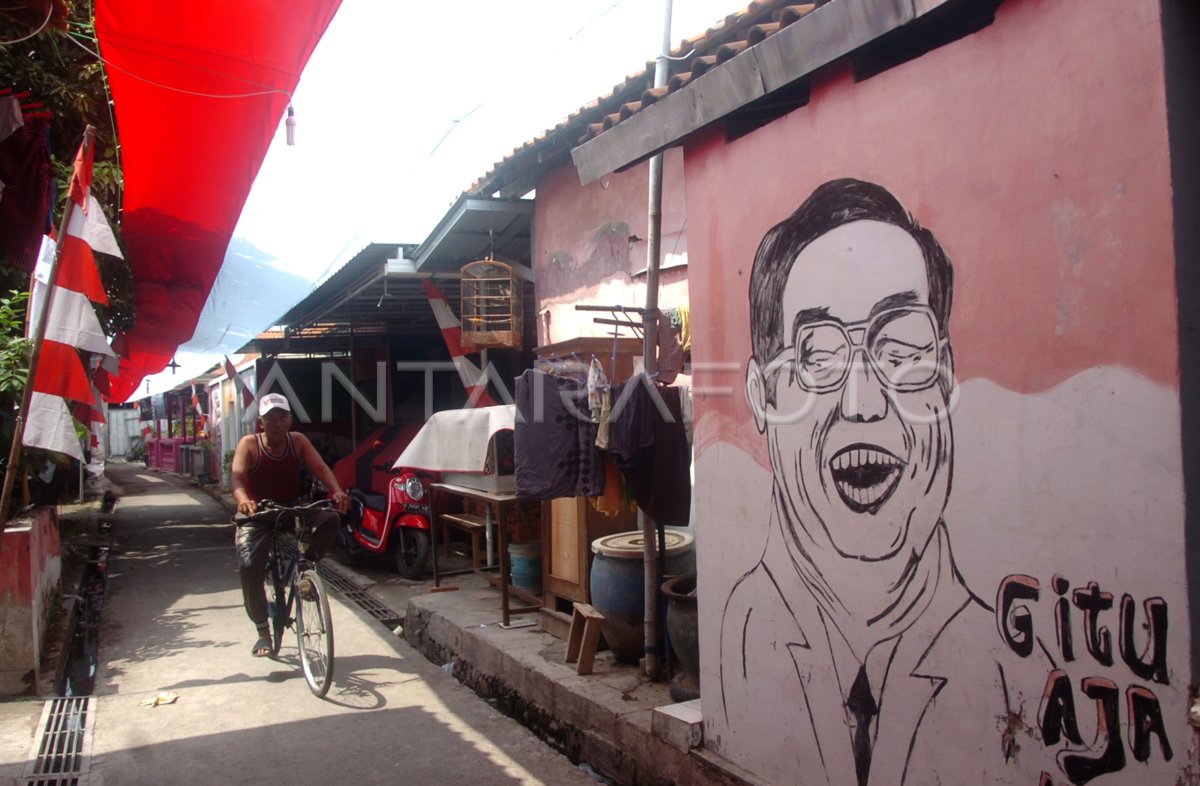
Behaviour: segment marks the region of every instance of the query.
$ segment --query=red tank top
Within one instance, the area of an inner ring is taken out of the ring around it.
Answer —
[[[267,499],[282,503],[291,502],[300,496],[300,463],[289,432],[283,451],[278,455],[271,455],[264,442],[262,434],[255,434],[258,450],[258,458],[247,474],[247,484],[250,495],[256,501]]]

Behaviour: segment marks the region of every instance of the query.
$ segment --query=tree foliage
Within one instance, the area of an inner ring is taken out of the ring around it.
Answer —
[[[76,3],[71,6],[68,32],[48,29],[25,41],[0,46],[0,87],[30,94],[22,101],[41,103],[52,116],[49,122],[49,147],[57,174],[56,223],[63,213],[75,155],[87,124],[96,128],[92,192],[105,211],[120,244],[120,203],[123,184],[114,114],[101,62],[94,53],[96,49],[91,3]],[[97,253],[97,260],[111,305],[99,309],[100,320],[111,336],[132,326],[134,317],[131,273],[127,261]],[[0,12],[0,40],[13,41],[33,32],[25,19],[12,19]]]

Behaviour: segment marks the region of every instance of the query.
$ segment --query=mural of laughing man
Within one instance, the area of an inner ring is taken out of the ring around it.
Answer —
[[[752,351],[745,388],[758,429],[767,436],[773,479],[772,519],[762,559],[736,582],[725,604],[721,629],[720,704],[727,726],[725,741],[765,766],[764,774],[777,783],[903,784],[1008,782],[1018,777],[1015,748],[1004,726],[1009,712],[1037,706],[1042,683],[1007,674],[993,611],[966,586],[955,566],[943,514],[951,490],[953,455],[951,412],[955,389],[948,327],[952,295],[952,265],[933,235],[920,226],[885,188],[871,183],[846,178],[821,184],[792,215],[765,233],[754,259],[749,292]]]

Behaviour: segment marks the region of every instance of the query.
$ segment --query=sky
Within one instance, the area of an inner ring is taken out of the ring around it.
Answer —
[[[236,352],[249,336],[267,327],[304,296],[289,288],[281,301],[257,301],[247,308],[239,269],[248,255],[316,285],[370,242],[420,244],[462,192],[514,150],[645,67],[661,49],[666,0],[459,0],[453,4],[344,0],[303,73],[292,101],[295,112],[295,146],[287,146],[283,118],[245,205],[228,255],[193,337],[175,356],[181,368],[148,377],[135,397],[170,390]],[[671,47],[697,35],[746,5],[738,0],[672,0]]]

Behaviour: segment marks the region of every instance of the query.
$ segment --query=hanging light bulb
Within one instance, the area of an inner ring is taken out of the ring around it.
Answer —
[[[295,142],[295,126],[296,124],[293,107],[289,104],[287,111],[287,115],[285,123],[286,129],[286,142],[288,146],[294,146]]]

